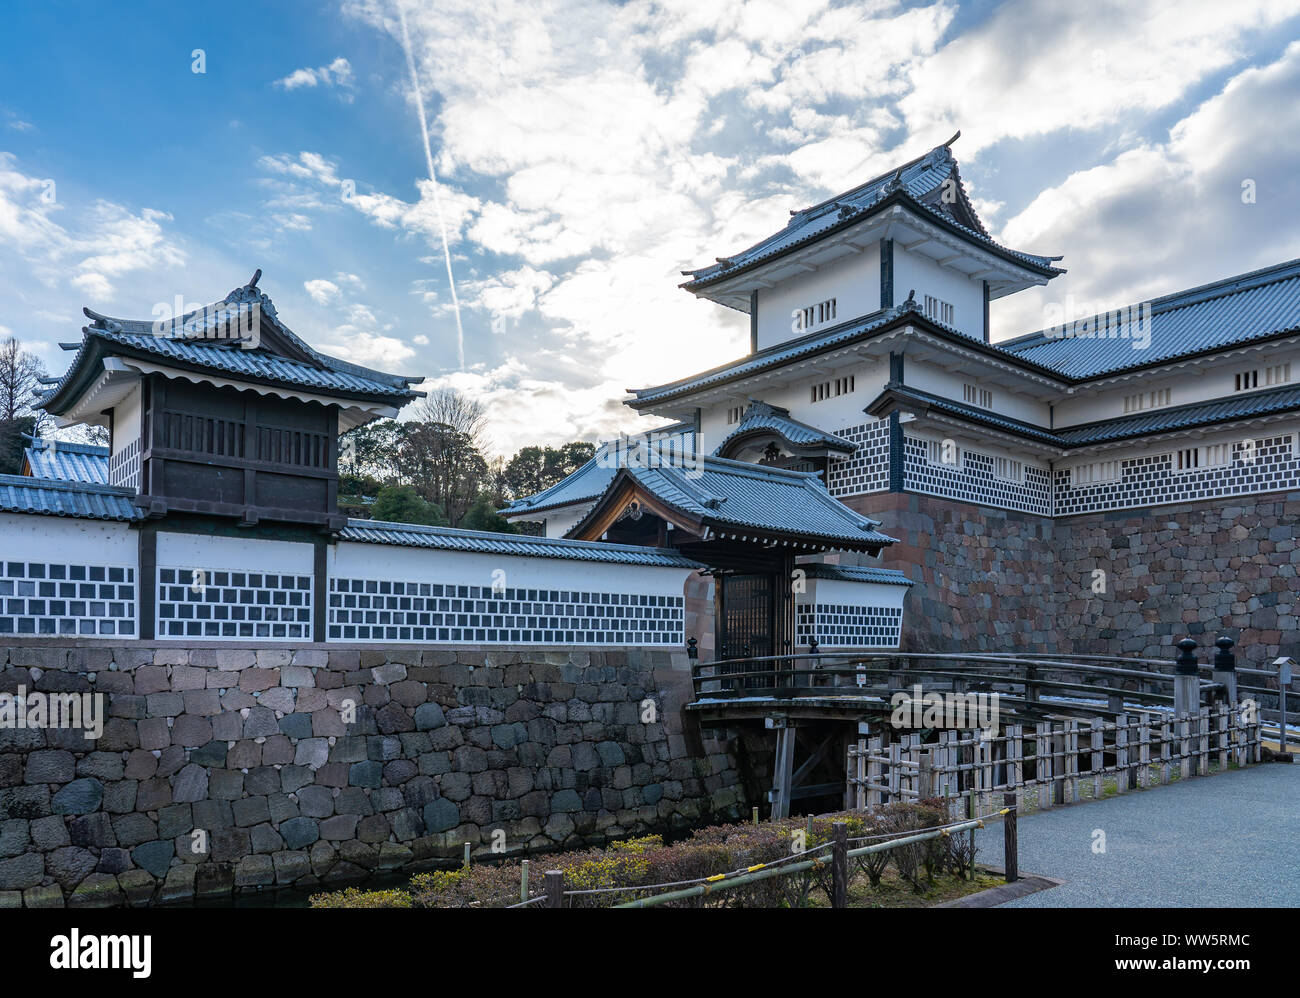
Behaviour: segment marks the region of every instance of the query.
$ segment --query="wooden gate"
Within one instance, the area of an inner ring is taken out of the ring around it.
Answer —
[[[773,655],[774,588],[772,575],[766,574],[738,574],[718,576],[721,606],[717,619],[719,631],[717,644],[723,660],[740,660]],[[724,667],[724,671],[744,671],[746,667],[742,662],[732,668]],[[743,681],[745,688],[757,685],[758,679],[750,678]]]

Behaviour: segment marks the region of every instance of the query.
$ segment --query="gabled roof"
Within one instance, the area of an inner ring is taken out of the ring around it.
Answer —
[[[34,438],[31,446],[24,449],[24,473],[36,478],[107,485],[109,481],[109,447]]]
[[[95,484],[34,478],[25,476],[0,475],[0,512],[12,512],[128,522],[140,521],[146,515],[133,502],[135,490]]]
[[[966,193],[955,159],[949,148],[960,132],[951,139],[921,156],[819,204],[793,213],[785,229],[730,257],[720,257],[716,263],[694,270],[682,271],[692,279],[680,286],[692,292],[808,245],[840,229],[858,223],[891,204],[903,203],[931,222],[935,222],[1002,257],[1050,278],[1064,272],[1053,264],[1060,259],[1015,251],[994,242],[980,221]]]
[[[1154,365],[1167,360],[1217,351],[1231,346],[1300,331],[1300,260],[1295,260],[1160,297],[1112,312],[1108,330],[1105,314],[1076,322],[1060,329],[1047,329],[993,345],[1016,357],[1051,369],[1072,380],[1088,380],[1116,371]],[[1114,335],[1068,335],[1070,330],[1103,330]],[[1149,346],[1141,346],[1149,332]]]
[[[865,411],[878,417],[897,407],[920,412],[937,411],[976,425],[1009,432],[1035,442],[1059,449],[1064,454],[1072,450],[1128,439],[1193,428],[1210,428],[1219,424],[1282,414],[1300,410],[1300,385],[1285,386],[1273,389],[1240,393],[1229,397],[1139,413],[1051,430],[890,381]]]
[[[114,318],[83,308],[91,323],[83,329],[83,340],[68,370],[43,397],[40,406],[55,414],[65,412],[90,381],[102,374],[102,357],[123,355],[240,381],[284,386],[342,398],[379,401],[398,406],[420,394],[409,387],[421,379],[390,374],[355,365],[312,349],[279,320],[273,301],[256,287],[259,270],[247,286],[232,291],[225,299],[171,320],[135,320]],[[244,340],[202,338],[193,331],[203,328],[204,317],[255,305],[259,310],[261,325],[257,345],[250,349]]]
[[[628,389],[634,397],[623,403],[634,409],[641,409],[676,399],[713,386],[737,381],[858,342],[863,342],[908,325],[922,328],[966,351],[978,352],[1001,364],[1010,363],[1059,384],[1069,382],[1057,373],[1027,358],[1022,358],[973,338],[926,316],[914,300],[908,299],[898,305],[859,317],[830,328],[768,347],[740,359],[667,384],[639,389]]]
[[[886,382],[880,394],[865,407],[865,413],[879,418],[898,408],[921,413],[935,411],[960,418],[966,421],[994,429],[1007,431],[1049,446],[1061,446],[1060,438],[1054,432],[1024,421],[1001,415],[991,410],[981,408],[894,381]]]
[[[556,559],[677,568],[698,569],[701,565],[674,550],[631,545],[561,539],[350,518],[339,535],[340,540],[499,555],[552,558]]]
[[[715,456],[721,456],[728,445],[740,438],[753,434],[775,433],[796,448],[823,448],[836,452],[841,456],[853,453],[857,448],[857,444],[838,436],[791,418],[788,409],[770,404],[757,399],[751,399],[742,419],[714,451]]]
[[[895,539],[876,530],[880,522],[858,514],[830,495],[816,473],[802,473],[709,456],[698,458],[694,467],[661,466],[653,468],[621,467],[594,509],[568,533],[580,537],[586,528],[609,512],[602,507],[618,501],[622,485],[630,486],[680,516],[680,522],[727,536],[780,539],[828,549],[874,549],[895,543]]]

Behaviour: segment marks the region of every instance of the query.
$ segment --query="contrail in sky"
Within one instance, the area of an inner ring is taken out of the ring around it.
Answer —
[[[440,230],[452,302],[456,319],[458,360],[459,369],[464,371],[464,336],[447,235],[435,173],[421,90],[419,84],[402,1],[398,0],[396,6],[399,14],[402,36],[402,42],[414,92],[428,173],[433,189],[434,203]]]

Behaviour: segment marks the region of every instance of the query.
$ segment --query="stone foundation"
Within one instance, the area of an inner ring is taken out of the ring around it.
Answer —
[[[915,651],[1054,651],[1173,658],[1173,644],[1188,634],[1202,645],[1199,658],[1207,663],[1214,638],[1225,632],[1237,640],[1238,663],[1258,668],[1282,654],[1300,657],[1300,553],[1294,537],[1300,517],[1300,493],[1285,493],[1055,519],[913,494],[882,493],[845,499],[852,508],[882,520],[882,530],[900,540],[875,563],[902,570],[918,583],[905,601],[904,647]],[[1094,592],[1094,579],[1104,584],[1104,592]]]
[[[682,710],[690,698],[689,666],[684,652],[464,649],[209,646],[68,644],[32,640],[0,648],[0,693],[99,693],[107,707],[102,735],[88,742],[82,731],[0,728],[0,907],[163,903],[273,888],[325,888],[459,856],[467,840],[481,857],[492,856],[494,842],[509,855],[602,843],[613,838],[737,818],[747,804],[728,746],[702,739]]]

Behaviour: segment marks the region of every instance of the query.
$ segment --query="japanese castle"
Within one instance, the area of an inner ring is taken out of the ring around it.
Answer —
[[[39,403],[61,425],[98,424],[111,432],[107,448],[34,440],[19,476],[0,476],[0,636],[690,648],[706,660],[849,649],[1074,648],[1152,653],[1185,633],[1252,629],[1248,660],[1288,646],[1293,597],[1300,391],[1291,374],[1300,333],[1300,260],[1273,266],[1096,316],[1070,317],[1014,340],[991,342],[988,317],[999,299],[1060,276],[1060,258],[1004,247],[990,237],[967,195],[949,142],[836,197],[794,213],[785,228],[753,246],[686,273],[685,291],[749,315],[749,354],[711,370],[630,393],[628,407],[666,421],[662,429],[602,446],[593,460],[557,485],[507,506],[504,516],[538,525],[536,535],[507,535],[351,519],[338,508],[338,435],[402,410],[420,379],[370,370],[318,352],[291,331],[255,278],[212,305],[167,323],[115,318],[90,310],[72,362]]]
[[[1226,569],[1259,557],[1257,523],[1247,522],[1232,535],[1246,547],[1227,549],[1226,530],[1197,520],[1208,510],[1241,516],[1239,497],[1293,491],[1300,482],[1300,385],[1292,381],[1300,330],[1300,261],[1288,262],[1099,315],[1065,317],[1048,328],[996,343],[989,339],[989,313],[998,300],[1061,275],[1060,258],[1006,247],[992,239],[969,199],[949,142],[840,195],[793,213],[785,228],[750,247],[684,274],[686,292],[749,315],[749,353],[735,361],[670,383],[633,390],[625,405],[671,423],[641,440],[605,446],[594,460],[555,486],[506,508],[505,516],[541,524],[547,536],[668,545],[714,567],[718,656],[789,653],[814,638],[824,647],[872,645],[892,621],[893,600],[858,600],[848,580],[918,584],[906,617],[915,646],[952,650],[970,639],[997,650],[1016,640],[1041,646],[1068,636],[1106,641],[1107,610],[1083,604],[1105,594],[1092,586],[1091,564],[1120,578],[1131,561],[1124,534],[1153,527],[1166,531],[1137,562],[1208,544],[1207,562]],[[1180,577],[1136,596],[1140,636],[1123,650],[1147,649],[1187,627]],[[828,498],[862,518],[860,543],[824,543],[817,524]],[[814,601],[794,631],[768,621],[795,607],[803,577],[836,580],[834,594]],[[1254,623],[1230,609],[1250,593],[1201,612],[1206,628]],[[795,481],[818,500],[778,506],[768,493],[792,493]],[[1266,553],[1291,529],[1265,529]],[[1062,562],[1083,566],[1081,578],[1060,578]],[[1270,629],[1263,641],[1276,649],[1279,632]]]

